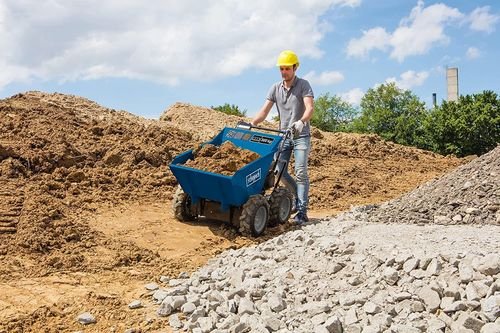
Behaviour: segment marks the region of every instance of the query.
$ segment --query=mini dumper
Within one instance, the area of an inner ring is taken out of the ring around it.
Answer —
[[[286,168],[288,161],[280,159],[286,140],[291,139],[294,133],[291,129],[284,131],[254,126],[240,121],[235,128],[226,127],[211,140],[204,143],[219,146],[226,141],[231,141],[235,146],[252,151],[259,154],[258,158],[238,170],[231,176],[223,175],[189,167],[183,165],[190,159],[195,160],[193,150],[189,150],[180,154],[174,158],[169,166],[179,184],[173,199],[173,211],[176,218],[181,221],[194,221],[201,217],[228,222],[236,227],[243,235],[260,236],[268,226],[274,226],[287,222],[291,214],[293,196],[287,188],[278,186],[283,172]],[[282,164],[278,169],[278,162]]]

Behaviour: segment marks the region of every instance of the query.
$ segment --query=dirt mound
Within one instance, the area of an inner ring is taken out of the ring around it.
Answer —
[[[198,142],[203,142],[210,139],[219,133],[222,128],[226,127],[235,127],[238,122],[242,120],[248,122],[252,119],[232,115],[228,115],[210,108],[201,107],[186,103],[175,103],[164,111],[159,120],[170,124],[193,134],[193,139]],[[262,123],[263,126],[273,128],[277,128],[277,123],[267,121]]]
[[[179,128],[192,133],[194,141],[203,142],[210,139],[220,132],[220,131],[224,126],[233,127],[243,118],[231,115],[227,115],[221,112],[208,108],[196,106],[186,103],[176,103],[163,112],[159,119],[162,122],[168,123]]]
[[[500,225],[500,146],[495,149],[445,175],[438,179],[431,181],[404,195],[400,198],[393,200],[382,205],[371,214],[370,219],[377,222],[419,223],[454,224],[495,224]]]
[[[310,158],[310,174],[311,188],[310,203],[313,209],[322,209],[345,210],[352,205],[356,205],[386,201],[412,189],[419,184],[434,178],[455,167],[461,163],[458,159],[451,157],[444,157],[434,153],[400,145],[385,141],[376,135],[363,135],[347,133],[328,133],[318,131],[322,136],[313,137]]]
[[[90,248],[95,245],[98,238],[95,232],[79,221],[78,216],[85,211],[91,211],[104,202],[111,205],[127,200],[156,196],[159,200],[168,201],[176,181],[167,166],[173,156],[188,148],[192,138],[190,134],[167,124],[143,119],[124,112],[104,108],[84,98],[59,94],[46,94],[39,92],[29,92],[0,101],[0,181],[2,190],[0,206],[0,221],[10,221],[12,235],[1,235],[0,253],[53,253],[56,249],[64,253],[65,260],[49,258],[48,267],[60,268],[86,265],[77,248]]]

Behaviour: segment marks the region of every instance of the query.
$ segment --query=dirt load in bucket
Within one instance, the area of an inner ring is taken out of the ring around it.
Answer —
[[[242,237],[229,225],[213,221],[201,221],[189,224],[176,221],[171,212],[171,198],[178,185],[168,166],[175,156],[210,139],[226,126],[234,127],[242,118],[184,103],[177,103],[168,108],[158,120],[145,119],[124,111],[109,109],[82,97],[57,93],[27,92],[0,100],[0,269],[2,297],[0,301],[0,332],[43,332],[80,331],[91,332],[136,330],[151,331],[166,328],[165,319],[156,316],[156,309],[145,304],[138,311],[130,311],[127,305],[142,295],[138,288],[150,282],[161,283],[160,276],[164,280],[192,272],[220,252],[262,242],[295,227],[287,225],[267,229],[263,237],[257,239]],[[398,197],[425,182],[447,173],[466,161],[384,141],[379,136],[342,133],[327,133],[313,128],[312,148],[310,159],[310,216],[312,220],[347,210],[353,205],[380,203]],[[96,323],[84,328],[74,318],[88,310],[97,318]],[[277,127],[275,123],[268,123],[266,127]]]
[[[194,159],[186,161],[185,166],[198,169],[209,172],[231,176],[237,171],[246,165],[259,158],[259,154],[244,148],[238,147],[230,141],[225,141],[219,146],[208,144],[201,145],[195,150],[193,152]]]

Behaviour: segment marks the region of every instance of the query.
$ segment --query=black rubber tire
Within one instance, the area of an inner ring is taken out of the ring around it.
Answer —
[[[292,212],[292,208],[293,196],[289,190],[283,187],[279,187],[269,196],[270,213],[269,226],[273,227],[287,222],[289,219]]]
[[[261,235],[264,231],[267,226],[269,218],[269,205],[266,199],[263,195],[258,194],[250,197],[247,201],[242,207],[241,214],[239,218],[239,229],[240,233],[246,236],[250,236],[257,237]]]
[[[191,197],[183,191],[183,190],[179,185],[173,197],[172,204],[173,212],[176,219],[184,222],[191,221],[195,220],[197,216],[192,214],[191,207]]]

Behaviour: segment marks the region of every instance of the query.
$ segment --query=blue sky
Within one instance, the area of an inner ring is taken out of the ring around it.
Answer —
[[[460,94],[478,93],[486,89],[500,93],[500,1],[482,1],[333,0],[243,1],[230,0],[184,1],[94,0],[0,0],[0,99],[29,90],[66,93],[85,97],[107,107],[124,110],[149,118],[158,118],[165,109],[177,101],[208,107],[228,103],[237,105],[250,116],[259,110],[271,84],[280,79],[275,57],[284,49],[294,50],[299,56],[301,64],[297,75],[309,79],[316,96],[326,93],[335,94],[356,105],[367,90],[385,82],[394,82],[404,89],[410,89],[430,106],[435,91],[439,101],[446,98],[446,67],[458,67]]]

